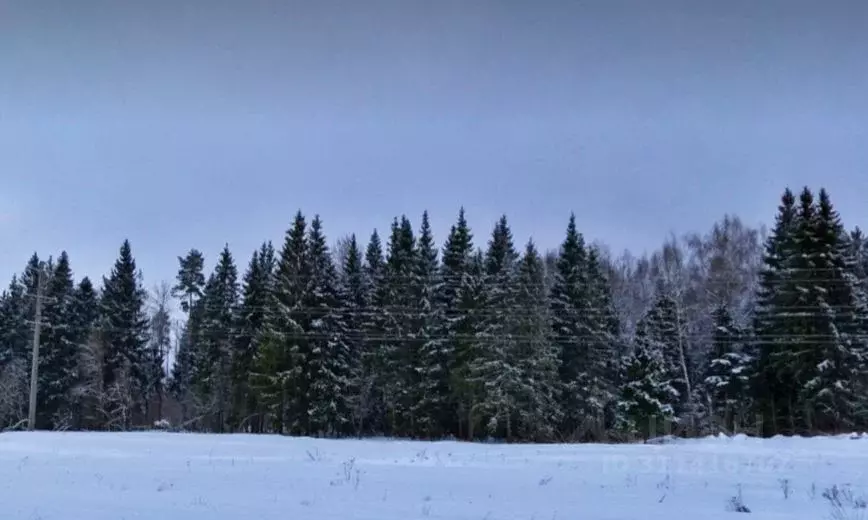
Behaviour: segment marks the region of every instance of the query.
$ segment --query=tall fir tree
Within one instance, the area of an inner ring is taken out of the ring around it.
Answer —
[[[270,323],[269,314],[273,304],[275,272],[275,252],[271,242],[265,242],[253,254],[242,282],[242,299],[240,303],[237,328],[232,359],[232,387],[233,391],[231,424],[234,430],[259,432],[263,429],[262,419],[257,392],[252,388],[250,378],[256,358],[267,335]]]
[[[805,219],[800,223],[803,230],[797,234],[803,255],[809,257],[812,265],[812,284],[809,288],[816,321],[814,344],[806,358],[805,368],[807,373],[799,398],[812,411],[811,428],[829,432],[845,431],[864,423],[865,403],[865,362],[868,358],[866,346],[866,320],[868,316],[868,303],[857,279],[857,263],[849,244],[849,238],[826,191],[821,188],[812,221]]]
[[[584,439],[596,434],[605,420],[606,391],[603,384],[605,373],[606,352],[598,350],[595,338],[599,332],[595,327],[594,313],[588,269],[588,255],[583,236],[577,230],[575,216],[571,215],[568,223],[566,235],[558,256],[550,298],[553,341],[557,344],[561,357],[559,372],[561,384],[561,406],[564,412],[562,431],[564,437],[572,439]]]
[[[418,399],[414,391],[418,386],[416,370],[418,355],[414,324],[414,303],[411,290],[415,263],[415,238],[411,223],[406,216],[393,220],[388,247],[379,303],[381,307],[382,333],[377,349],[378,372],[386,416],[387,433],[391,435],[410,436],[415,428],[415,410]]]
[[[562,412],[559,406],[559,368],[560,354],[557,344],[551,340],[551,326],[549,320],[548,295],[546,288],[544,263],[531,239],[526,245],[518,270],[515,313],[510,319],[515,325],[514,329],[516,334],[518,366],[522,379],[522,391],[518,405],[518,429],[521,438],[544,442],[554,440],[562,419]]]
[[[204,306],[201,328],[201,343],[195,362],[194,379],[202,414],[211,418],[211,427],[214,431],[223,432],[228,428],[231,410],[231,374],[233,347],[236,331],[236,319],[239,300],[239,288],[237,268],[227,244],[219,255],[214,271],[207,281],[202,299]]]
[[[79,348],[83,338],[77,337],[78,330],[74,327],[75,299],[75,286],[68,256],[64,251],[59,257],[57,262],[46,284],[42,319],[44,327],[40,346],[38,408],[37,427],[46,429],[67,428],[73,425],[71,393],[77,382],[78,373],[77,368]]]
[[[305,369],[309,350],[306,332],[307,314],[304,304],[310,279],[310,272],[307,236],[307,223],[303,214],[299,211],[286,235],[277,263],[274,285],[273,308],[269,315],[268,324],[256,358],[251,381],[271,419],[271,429],[279,433],[308,433],[307,412],[309,408],[307,376]]]
[[[604,430],[614,427],[617,420],[617,399],[619,392],[620,361],[626,352],[621,338],[620,324],[612,295],[612,289],[608,274],[600,259],[600,251],[596,246],[587,248],[587,260],[586,269],[588,284],[587,294],[589,302],[587,318],[590,331],[589,354],[591,387],[596,389],[592,404],[595,411],[603,414],[603,419],[598,425],[597,440],[605,436]]]
[[[456,409],[459,419],[458,435],[470,440],[476,440],[491,436],[485,414],[485,398],[484,389],[473,379],[473,370],[474,360],[480,358],[480,352],[491,347],[491,340],[484,332],[487,309],[487,288],[485,282],[485,256],[482,250],[476,250],[470,258],[466,272],[462,279],[460,292],[459,309],[460,320],[457,329],[457,343],[455,353],[455,363],[453,392],[455,396]]]
[[[93,362],[94,354],[93,347],[98,345],[98,324],[100,316],[99,295],[90,278],[85,276],[81,280],[76,287],[74,295],[74,309],[72,326],[75,330],[74,335],[78,342],[77,361],[77,378],[78,384],[70,397],[73,414],[73,429],[80,429],[90,427],[95,423],[98,427],[100,421],[94,409],[95,395],[87,390],[94,388],[94,383],[101,382],[101,368]]]
[[[380,366],[380,345],[385,335],[386,316],[384,308],[387,301],[386,271],[383,247],[378,231],[373,230],[366,247],[363,274],[368,298],[363,318],[362,329],[364,336],[361,356],[361,373],[358,387],[360,392],[359,399],[362,429],[364,433],[372,434],[385,432],[385,419],[386,413]]]
[[[775,368],[780,354],[790,349],[792,316],[786,308],[794,306],[798,296],[792,280],[793,273],[789,268],[788,263],[795,253],[794,233],[799,223],[795,196],[789,188],[782,194],[773,230],[766,241],[756,298],[753,328],[754,332],[750,355],[753,359],[751,383],[751,392],[760,424],[756,425],[759,434],[770,435],[793,431],[795,426],[793,418],[795,403],[792,398],[795,383],[791,374]]]
[[[348,433],[352,429],[351,404],[349,397],[352,370],[351,347],[347,340],[347,325],[340,304],[338,275],[323,232],[321,219],[316,215],[311,224],[308,237],[309,275],[306,297],[302,302],[308,317],[308,349],[305,363],[308,407],[306,431],[311,434],[331,436]]]
[[[415,264],[413,269],[412,292],[415,305],[414,330],[418,345],[414,348],[418,353],[415,370],[419,376],[415,390],[416,406],[415,410],[417,434],[429,438],[438,438],[444,435],[444,427],[448,419],[441,413],[444,405],[441,400],[448,396],[448,386],[436,386],[447,381],[448,357],[446,341],[440,334],[440,327],[444,318],[444,310],[437,298],[442,285],[437,247],[430,224],[429,214],[426,210],[423,214],[416,247]]]
[[[512,440],[521,389],[521,374],[518,364],[514,317],[521,311],[516,304],[516,282],[518,254],[515,250],[511,231],[507,219],[504,215],[495,226],[485,255],[484,264],[482,303],[484,310],[479,323],[478,338],[482,340],[480,347],[471,352],[469,362],[469,383],[477,386],[476,392],[479,397],[478,412],[483,419],[487,432],[491,435]]]
[[[119,255],[109,276],[103,280],[103,291],[100,303],[100,328],[104,359],[102,367],[104,391],[116,413],[106,414],[104,426],[129,428],[133,422],[141,422],[144,416],[146,377],[144,362],[149,335],[149,325],[145,309],[146,293],[142,286],[141,274],[137,269],[129,241],[125,240],[120,248]]]
[[[348,246],[341,261],[339,288],[340,307],[343,311],[345,326],[344,333],[349,355],[348,360],[347,403],[351,420],[351,432],[361,437],[367,424],[369,403],[362,358],[365,347],[365,335],[366,313],[369,309],[370,297],[365,277],[363,256],[355,235],[350,236]]]
[[[441,281],[438,302],[445,313],[439,334],[443,341],[443,345],[434,356],[426,360],[429,370],[435,371],[427,376],[425,392],[430,403],[429,414],[441,423],[441,429],[459,437],[468,438],[472,435],[468,418],[471,412],[467,405],[462,384],[467,368],[467,355],[475,341],[476,326],[472,315],[478,302],[474,299],[477,280],[471,278],[482,273],[474,253],[473,236],[462,207],[456,223],[452,227],[443,248],[440,273]]]

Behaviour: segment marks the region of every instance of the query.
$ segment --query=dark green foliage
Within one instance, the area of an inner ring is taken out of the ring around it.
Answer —
[[[183,312],[190,313],[195,300],[201,297],[206,282],[204,274],[204,257],[202,253],[195,249],[191,249],[185,257],[177,257],[180,265],[176,280],[176,284],[173,288],[173,295],[180,299],[180,305]]]
[[[45,302],[43,310],[43,329],[40,348],[38,409],[37,428],[52,429],[59,426],[69,427],[72,421],[69,396],[77,381],[77,366],[79,349],[85,338],[78,336],[82,332],[75,327],[75,318],[76,306],[74,281],[67,254],[62,252],[52,272],[46,274]]]
[[[528,241],[519,264],[516,285],[516,310],[511,319],[514,324],[517,354],[517,367],[521,377],[521,391],[517,405],[518,429],[521,438],[542,441],[553,441],[563,418],[559,403],[559,387],[558,370],[560,362],[559,346],[551,340],[548,303],[543,262],[532,241]]]
[[[516,323],[509,318],[525,311],[517,307],[517,269],[518,255],[514,248],[512,232],[504,215],[495,226],[485,254],[482,278],[484,289],[481,294],[479,306],[485,310],[481,315],[477,325],[478,348],[471,351],[468,361],[468,383],[473,386],[476,401],[476,412],[489,435],[512,440],[522,392],[522,375],[519,364]]]
[[[866,297],[859,279],[859,258],[825,190],[820,191],[818,201],[808,188],[803,188],[797,204],[789,189],[784,194],[775,230],[768,243],[756,322],[756,378],[754,390],[758,411],[764,415],[765,434],[797,432],[838,431],[852,428],[865,420],[865,367]]]
[[[599,438],[606,421],[606,413],[615,396],[611,363],[615,349],[612,310],[608,300],[609,288],[597,261],[596,254],[590,256],[581,234],[577,231],[575,217],[571,214],[566,235],[556,262],[550,296],[551,336],[561,355],[559,372],[561,385],[560,404],[564,414],[561,434],[568,438]]]
[[[351,235],[345,255],[341,260],[341,274],[339,284],[340,307],[343,311],[345,329],[344,336],[348,351],[346,400],[352,422],[352,434],[361,435],[367,423],[368,415],[368,398],[370,390],[367,384],[366,374],[363,368],[363,353],[366,347],[365,339],[366,335],[365,331],[370,304],[370,293],[363,262],[362,253],[355,235]]]
[[[192,388],[196,367],[196,360],[199,350],[201,325],[205,308],[201,301],[205,286],[204,263],[204,257],[201,252],[192,248],[185,257],[178,257],[179,269],[176,278],[176,284],[172,289],[173,296],[179,299],[181,309],[187,316],[179,340],[171,377],[169,384],[169,390],[182,404],[182,418],[186,421],[191,408]]]
[[[437,414],[441,411],[439,398],[448,393],[448,388],[437,388],[446,379],[443,369],[447,366],[443,349],[446,344],[439,331],[443,318],[443,310],[437,299],[441,283],[437,248],[430,225],[429,216],[426,210],[423,214],[416,248],[411,287],[414,306],[413,331],[415,338],[413,349],[417,354],[414,367],[418,381],[414,396],[414,416],[416,420],[416,429],[421,435],[435,438],[443,435],[443,425],[448,419]]]
[[[193,378],[200,414],[210,417],[214,431],[224,431],[228,426],[230,412],[232,355],[235,336],[237,309],[239,301],[239,289],[237,268],[227,244],[221,252],[216,267],[206,283],[202,299],[204,306],[194,367]]]
[[[292,431],[307,431],[308,421],[306,415],[309,405],[309,385],[307,381],[305,365],[309,350],[305,329],[307,317],[304,301],[310,277],[307,237],[307,223],[302,213],[298,212],[291,227],[287,232],[277,263],[274,285],[273,305],[251,376],[251,383],[259,394],[260,401],[271,419],[273,431],[281,433]]]
[[[846,233],[826,191],[803,190],[798,199],[787,189],[758,274],[755,234],[688,238],[683,247],[671,241],[652,258],[621,261],[586,243],[572,216],[560,249],[541,255],[531,240],[519,255],[506,216],[497,221],[484,251],[476,249],[463,208],[439,252],[427,211],[416,231],[407,217],[394,218],[386,246],[375,231],[364,249],[353,235],[331,255],[319,216],[309,222],[298,212],[277,255],[269,242],[254,252],[241,281],[227,246],[206,281],[203,254],[193,248],[181,259],[171,294],[179,300],[184,321],[176,339],[172,333],[173,315],[163,289],[146,315],[144,291],[128,241],[124,245],[100,295],[86,277],[76,286],[66,253],[46,260],[35,254],[0,298],[0,427],[20,427],[26,417],[32,329],[40,272],[44,277],[38,421],[39,428],[129,429],[166,417],[180,428],[207,431],[273,432],[321,436],[380,435],[423,438],[502,439],[509,441],[603,440],[622,434],[646,437],[667,433],[670,422],[689,427],[688,434],[716,427],[749,431],[748,417],[761,416],[760,434],[851,431],[868,426],[868,246],[859,229]],[[171,378],[166,382],[164,364],[173,339],[177,340]],[[745,296],[757,276],[756,302]]]
[[[442,339],[442,346],[429,354],[429,370],[434,371],[427,379],[426,398],[428,402],[428,412],[444,431],[457,432],[460,437],[469,436],[466,420],[469,411],[463,393],[462,382],[466,374],[467,353],[475,340],[474,312],[477,304],[474,293],[478,282],[473,279],[475,268],[481,273],[481,266],[474,264],[472,235],[462,207],[456,224],[452,226],[443,248],[440,272],[441,283],[437,299],[445,314],[437,335]]]
[[[144,414],[147,374],[144,363],[149,336],[148,318],[145,311],[146,293],[142,286],[141,277],[132,254],[129,241],[124,241],[117,260],[110,274],[103,282],[103,291],[100,303],[100,321],[99,325],[103,355],[102,378],[104,392],[110,396],[112,413],[106,415],[104,426],[112,428],[122,427],[127,428],[134,422],[139,422]]]
[[[367,297],[361,325],[363,336],[361,344],[362,351],[360,356],[361,370],[358,386],[360,391],[356,416],[363,433],[370,434],[385,431],[385,404],[381,385],[379,349],[385,334],[385,319],[384,306],[387,296],[383,247],[378,232],[374,229],[366,247],[363,270],[365,290]]]
[[[797,225],[796,202],[793,194],[788,188],[782,195],[774,228],[767,240],[760,277],[754,321],[754,377],[752,383],[752,392],[758,413],[762,418],[763,433],[770,434],[793,430],[791,412],[795,404],[791,398],[795,384],[790,374],[776,368],[777,356],[790,348],[788,343],[791,338],[788,333],[790,317],[782,309],[794,306],[798,295],[794,292],[787,261],[795,255],[794,234]]]
[[[242,283],[242,300],[239,307],[237,328],[232,359],[232,416],[230,420],[233,429],[245,431],[250,430],[257,431],[262,429],[261,412],[257,394],[250,384],[250,375],[253,370],[256,358],[266,337],[270,320],[269,312],[273,306],[275,271],[275,256],[273,247],[270,241],[262,244],[258,251],[254,251]]]
[[[683,418],[686,413],[690,397],[690,375],[693,371],[689,359],[684,352],[686,339],[683,330],[677,302],[664,285],[659,284],[655,301],[645,318],[645,331],[647,340],[661,353],[665,378],[677,393],[678,397],[672,404],[676,417]]]
[[[712,338],[712,351],[704,371],[702,382],[708,408],[716,426],[724,431],[735,433],[745,419],[744,412],[746,411],[749,368],[749,360],[744,351],[745,347],[744,343],[745,335],[734,322],[727,306],[723,303],[715,309],[713,317],[714,328]]]
[[[382,312],[380,319],[382,334],[376,347],[377,369],[386,416],[386,431],[392,435],[406,435],[415,428],[415,413],[418,401],[419,378],[415,368],[418,364],[419,348],[414,327],[414,303],[412,285],[416,263],[415,238],[411,223],[406,217],[393,220],[383,276],[379,289],[378,302]]]
[[[647,319],[638,324],[632,352],[626,357],[621,378],[623,386],[619,405],[620,425],[623,432],[631,436],[637,435],[646,440],[668,430],[667,424],[676,419],[673,403],[680,399],[677,390],[670,384],[666,372],[664,358],[659,343],[650,338],[647,329]]]
[[[308,422],[304,429],[309,434],[332,436],[349,433],[352,429],[351,413],[352,407],[349,397],[352,372],[352,358],[351,345],[346,336],[348,328],[340,303],[338,276],[323,233],[321,220],[317,215],[311,223],[308,239],[309,276],[304,299],[302,305],[306,313],[307,349],[303,362],[304,384],[308,387],[306,418]]]

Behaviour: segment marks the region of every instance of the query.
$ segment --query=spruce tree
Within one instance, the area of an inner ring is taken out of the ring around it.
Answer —
[[[856,227],[850,234],[848,242],[849,244],[849,251],[854,261],[854,273],[863,291],[868,289],[868,261],[868,239],[859,227]]]
[[[406,217],[393,220],[381,289],[380,303],[382,310],[382,336],[377,347],[378,376],[382,379],[381,386],[386,414],[387,432],[391,435],[409,436],[415,428],[414,411],[418,402],[418,396],[415,392],[418,386],[415,368],[418,364],[418,344],[415,339],[412,286],[413,274],[415,266],[415,238],[411,223]]]
[[[508,319],[514,323],[517,347],[517,364],[522,380],[522,389],[518,406],[518,430],[522,439],[542,442],[554,440],[562,419],[562,413],[559,407],[559,385],[558,372],[560,356],[557,345],[551,340],[551,326],[549,320],[548,298],[545,282],[544,263],[531,239],[526,245],[518,270],[515,313]]]
[[[684,335],[678,309],[678,304],[672,295],[667,285],[662,281],[658,283],[656,298],[645,318],[646,324],[646,337],[662,355],[663,366],[666,379],[678,395],[678,399],[672,403],[675,415],[678,420],[686,425],[685,417],[692,411],[688,409],[691,387],[689,378],[693,370],[688,357],[684,355]]]
[[[710,414],[715,424],[726,431],[734,433],[742,422],[747,399],[749,359],[744,352],[744,334],[735,323],[726,303],[717,306],[713,313],[714,330],[712,336],[712,350],[704,371],[703,386]]]
[[[315,216],[311,223],[308,237],[309,275],[306,295],[303,305],[308,316],[308,351],[304,366],[308,388],[307,431],[312,434],[332,436],[350,431],[352,424],[349,395],[352,370],[351,347],[347,340],[347,326],[341,309],[338,288],[338,276],[328,247],[319,216]]]
[[[781,353],[790,350],[790,334],[793,317],[787,310],[795,305],[797,296],[792,279],[794,273],[789,268],[788,263],[795,254],[794,233],[799,223],[795,195],[787,188],[782,195],[774,227],[766,242],[756,299],[754,318],[754,340],[751,348],[752,368],[751,391],[757,414],[762,418],[760,434],[771,435],[794,430],[793,417],[795,403],[792,397],[795,383],[789,371],[778,371],[775,366]]]
[[[566,237],[560,249],[550,295],[552,338],[560,352],[561,407],[564,411],[563,434],[569,438],[585,438],[598,431],[604,420],[605,392],[604,385],[606,353],[593,348],[596,343],[594,339],[598,332],[594,327],[595,323],[588,274],[588,256],[583,237],[577,230],[575,216],[571,214],[567,229]]]
[[[250,381],[255,361],[270,325],[269,313],[273,304],[275,260],[274,248],[270,242],[265,242],[253,254],[242,282],[242,299],[239,309],[238,326],[232,359],[233,414],[231,420],[233,429],[261,431],[262,425],[257,394],[251,386]]]
[[[74,326],[75,300],[75,287],[68,256],[64,251],[60,256],[46,284],[45,299],[42,318],[44,329],[41,339],[39,366],[39,390],[37,404],[37,427],[48,429],[59,427],[69,428],[73,422],[70,394],[77,382],[78,355],[81,338],[77,337],[77,331]]]
[[[370,303],[370,297],[366,281],[362,253],[355,235],[350,236],[348,246],[341,261],[342,266],[339,287],[339,299],[345,322],[345,339],[349,352],[347,402],[352,420],[352,432],[356,435],[361,436],[367,424],[369,403],[362,362],[362,358],[365,347],[365,334],[366,316]]]
[[[203,296],[204,308],[202,317],[200,355],[195,358],[194,381],[201,413],[211,418],[211,427],[214,431],[223,432],[227,428],[230,415],[232,347],[235,338],[237,309],[239,301],[239,288],[237,270],[232,254],[226,244],[219,256],[216,267],[206,283]]]
[[[483,340],[482,348],[473,351],[469,360],[469,383],[477,385],[477,390],[480,400],[477,413],[482,416],[489,434],[512,439],[521,389],[521,375],[518,364],[516,339],[513,320],[518,313],[526,311],[516,306],[516,282],[518,254],[515,250],[511,231],[504,215],[495,226],[485,255],[483,280],[484,288],[482,305],[484,309],[479,325],[478,337]]]
[[[307,225],[304,215],[299,211],[286,235],[277,263],[274,289],[273,310],[269,314],[269,322],[257,355],[251,381],[272,421],[273,430],[279,433],[308,433],[309,388],[306,371],[309,350],[306,332],[308,314],[304,306],[310,275],[307,235]]]
[[[484,332],[488,296],[485,281],[485,258],[482,250],[477,250],[470,258],[460,287],[459,314],[460,318],[456,328],[455,368],[453,372],[453,387],[459,420],[459,434],[463,431],[468,441],[482,438],[483,434],[490,433],[484,412],[485,404],[485,390],[473,377],[474,360],[480,358],[483,351],[491,347],[491,340]]]
[[[106,426],[129,428],[134,421],[140,422],[144,415],[144,395],[147,382],[144,362],[149,335],[147,315],[145,311],[146,293],[141,284],[141,273],[137,270],[129,241],[125,240],[120,249],[119,256],[109,276],[103,280],[103,293],[100,302],[100,327],[103,352],[103,387],[112,410],[105,418]]]
[[[75,307],[76,323],[79,328],[78,338],[81,338],[82,342],[86,341],[99,316],[99,295],[92,282],[89,277],[83,277],[76,288],[75,295]]]
[[[462,402],[462,392],[461,383],[466,372],[467,353],[472,344],[476,330],[470,314],[476,305],[472,292],[476,281],[471,279],[474,257],[473,236],[462,208],[459,212],[457,223],[453,225],[443,247],[441,267],[441,283],[437,301],[445,313],[439,334],[443,341],[443,346],[436,355],[426,360],[429,370],[436,370],[428,376],[426,384],[426,395],[429,402],[429,414],[441,423],[441,430],[465,438],[469,435],[466,420],[470,412]]]
[[[361,374],[359,383],[361,415],[364,433],[371,434],[383,433],[385,429],[385,403],[382,390],[379,349],[385,334],[386,317],[384,307],[386,303],[387,291],[385,284],[385,263],[382,242],[377,231],[373,230],[366,248],[364,266],[364,281],[368,298],[366,309],[362,316],[362,330],[364,334],[361,357]]]
[[[438,386],[447,381],[448,359],[446,341],[440,334],[444,316],[438,297],[442,283],[437,248],[430,225],[428,212],[424,211],[416,249],[412,288],[416,309],[414,328],[417,344],[418,356],[416,370],[419,375],[418,385],[415,391],[417,402],[415,412],[418,433],[428,438],[440,438],[445,434],[444,427],[448,419],[442,413],[445,403],[441,400],[449,394],[448,386]]]
[[[71,396],[73,410],[73,429],[80,429],[88,427],[94,424],[99,425],[100,420],[94,406],[96,401],[93,389],[101,387],[101,368],[96,361],[93,348],[99,344],[97,340],[99,333],[97,327],[100,314],[99,295],[88,277],[83,277],[76,288],[74,296],[74,315],[72,325],[78,348],[77,357],[77,375],[78,385],[74,390]]]
[[[620,362],[624,355],[619,319],[612,296],[612,289],[608,274],[600,259],[600,252],[597,247],[588,247],[586,270],[588,281],[588,324],[591,331],[589,350],[590,355],[592,387],[598,389],[593,404],[594,410],[602,410],[604,417],[603,423],[597,426],[607,429],[614,427],[616,421],[619,386]],[[605,433],[598,431],[598,437]]]
[[[806,355],[805,369],[808,375],[798,397],[813,413],[811,426],[821,431],[838,432],[851,429],[862,421],[859,415],[863,414],[865,369],[866,351],[865,326],[868,315],[865,296],[856,277],[857,268],[856,259],[850,248],[849,239],[826,191],[821,188],[813,220],[803,220],[800,227],[807,228],[796,236],[806,239],[801,248],[803,257],[809,251],[812,268],[811,305],[815,307],[816,336],[810,353]]]
[[[668,422],[675,420],[675,411],[672,405],[679,397],[677,390],[670,384],[666,371],[662,352],[658,343],[650,339],[646,328],[648,323],[643,319],[637,326],[632,352],[626,358],[621,378],[623,385],[619,404],[620,430],[630,436],[637,435],[646,440],[666,431]]]

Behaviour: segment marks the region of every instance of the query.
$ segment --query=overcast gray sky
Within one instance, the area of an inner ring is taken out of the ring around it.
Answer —
[[[250,253],[264,238],[279,242],[296,209],[321,214],[331,239],[354,230],[365,238],[375,226],[385,231],[392,217],[406,212],[416,224],[423,208],[430,210],[439,242],[463,203],[479,240],[484,240],[499,213],[509,215],[519,244],[532,235],[543,248],[557,246],[571,210],[588,238],[639,251],[655,247],[668,232],[704,229],[725,212],[737,213],[750,223],[770,222],[783,186],[826,185],[849,227],[868,222],[868,2],[773,0],[712,2],[544,1],[231,1],[167,2],[0,0],[0,277],[3,285],[35,249],[46,256],[67,249],[77,275],[100,276],[108,271],[124,238],[129,238],[148,284],[175,276],[177,255],[197,246],[212,260],[226,241],[243,269]]]

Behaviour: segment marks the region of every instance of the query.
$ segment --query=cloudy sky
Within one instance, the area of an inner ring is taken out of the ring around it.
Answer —
[[[704,229],[727,211],[739,214],[750,223],[770,222],[783,186],[827,186],[849,227],[868,222],[868,2],[778,0],[710,2],[456,0],[422,1],[114,1],[0,0],[0,279],[19,271],[34,250],[46,255],[68,250],[77,275],[100,276],[109,270],[122,240],[129,237],[148,284],[175,276],[176,256],[195,246],[212,258],[227,241],[243,267],[250,253],[264,238],[279,242],[295,211],[321,214],[330,237],[386,228],[393,216],[430,210],[440,241],[463,204],[480,241],[502,212],[510,217],[519,244],[532,235],[543,248],[557,245],[571,210],[587,238],[638,251],[655,247],[667,233]]]

